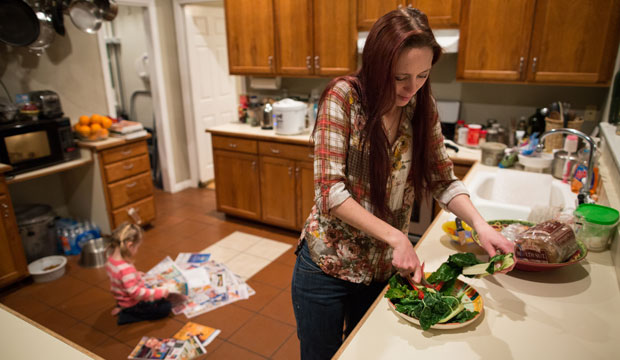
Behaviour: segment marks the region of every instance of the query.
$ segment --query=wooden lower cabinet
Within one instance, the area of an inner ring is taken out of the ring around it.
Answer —
[[[126,142],[110,148],[97,149],[102,178],[111,230],[116,228],[125,221],[133,221],[131,213],[135,212],[142,224],[147,224],[153,221],[156,215],[154,197],[154,188],[152,180],[146,140],[139,140],[131,142]]]
[[[257,220],[261,220],[260,190],[259,186],[260,180],[258,169],[258,156],[256,155],[239,152],[214,149],[213,153],[216,190],[216,197],[217,209],[222,212],[247,218]]]
[[[297,209],[297,228],[301,230],[314,205],[314,163],[309,161],[296,162],[296,173],[297,187],[296,191]]]
[[[0,287],[8,285],[28,276],[27,263],[13,208],[6,184],[4,175],[0,175]]]
[[[314,191],[313,160],[312,150],[309,146],[260,140],[254,140],[213,134],[213,144],[217,209],[227,214],[239,216],[290,229],[300,231],[314,204]]]

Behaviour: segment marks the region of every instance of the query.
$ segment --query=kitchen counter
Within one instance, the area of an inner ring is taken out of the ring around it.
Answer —
[[[590,252],[585,260],[577,264],[545,272],[527,272],[516,270],[508,274],[500,274],[479,279],[465,279],[483,296],[485,310],[478,320],[464,328],[447,331],[431,330],[423,331],[417,326],[404,321],[392,311],[383,295],[378,298],[339,351],[336,358],[343,359],[402,359],[425,358],[486,359],[534,359],[550,357],[560,359],[612,359],[620,350],[620,290],[610,251],[600,253]],[[451,253],[469,251],[483,256],[484,251],[474,245],[460,246],[443,233],[441,226],[444,222],[453,219],[454,215],[442,211],[434,221],[416,246],[416,250],[421,260],[426,262],[426,269],[435,270]],[[482,165],[476,163],[469,174],[475,173]],[[464,179],[468,185],[469,176]]]
[[[236,123],[229,123],[208,128],[206,131],[214,134],[228,136],[242,137],[252,139],[265,140],[286,143],[305,145],[309,144],[311,140],[311,129],[307,129],[304,133],[297,135],[277,135],[274,130],[264,130],[259,127],[253,127],[247,124],[235,122]],[[456,162],[470,165],[480,160],[481,152],[479,149],[470,148],[457,145],[460,151],[456,152],[452,149],[448,149],[448,154],[452,160]]]
[[[2,350],[2,358],[9,359],[49,359],[49,358],[70,360],[73,359],[79,360],[90,359],[102,359],[102,358],[27,318],[0,304],[0,322],[3,328],[0,338],[0,343]]]

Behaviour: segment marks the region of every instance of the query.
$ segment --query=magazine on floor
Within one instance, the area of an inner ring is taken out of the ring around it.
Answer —
[[[255,294],[254,290],[239,276],[233,273],[225,264],[216,262],[210,259],[210,254],[192,253],[179,253],[174,262],[168,256],[145,274],[144,279],[146,287],[154,287],[163,286],[172,291],[187,295],[187,301],[180,304],[175,304],[172,310],[175,315],[182,313],[191,318],[236,301],[246,299]]]
[[[207,353],[206,349],[202,346],[201,342],[198,338],[191,336],[183,340],[172,338],[160,338],[144,336],[143,337],[129,355],[127,359],[151,359],[174,360],[186,360],[193,359],[199,356]]]
[[[188,322],[173,336],[175,339],[182,340],[186,340],[190,338],[194,337],[200,341],[202,346],[205,347],[209,344],[222,332],[218,329],[213,328],[193,322]]]

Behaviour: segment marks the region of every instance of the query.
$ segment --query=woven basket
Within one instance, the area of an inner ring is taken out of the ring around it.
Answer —
[[[555,134],[545,137],[544,141],[545,147],[545,152],[551,152],[555,149],[559,149],[563,147],[563,134]],[[545,131],[549,131],[553,129],[563,128],[563,120],[546,117],[545,122]],[[571,128],[573,129],[580,130],[584,122],[583,117],[577,117],[573,120],[567,122],[567,128]]]

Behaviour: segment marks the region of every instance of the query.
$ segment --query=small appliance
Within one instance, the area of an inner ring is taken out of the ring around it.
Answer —
[[[293,135],[300,134],[306,130],[306,122],[307,106],[305,103],[288,98],[273,103],[273,115],[275,126],[275,133],[281,135]]]
[[[44,90],[38,91],[29,92],[28,95],[30,102],[37,106],[40,112],[38,116],[41,118],[45,118],[50,119],[61,117],[63,114],[61,105],[60,100],[58,94],[52,91],[48,90]]]
[[[13,168],[7,175],[14,175],[79,158],[80,152],[75,143],[69,119],[65,116],[60,118],[35,120],[31,118],[20,119],[11,123],[0,124],[0,162],[9,165]]]

